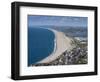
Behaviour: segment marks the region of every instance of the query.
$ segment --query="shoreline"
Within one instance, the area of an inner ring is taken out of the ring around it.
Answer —
[[[71,45],[72,39],[66,36],[63,32],[57,31],[53,29],[47,29],[49,30],[53,32],[54,32],[55,36],[55,40],[54,41],[56,46],[55,47],[53,52],[48,56],[42,60],[36,63],[37,64],[38,64],[41,63],[39,64],[44,63],[48,63],[53,61],[57,59],[61,54],[67,50],[68,51],[72,49],[74,47]],[[55,48],[56,48],[56,49],[55,50]]]

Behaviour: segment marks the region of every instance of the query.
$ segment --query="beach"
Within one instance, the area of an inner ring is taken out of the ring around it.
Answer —
[[[69,37],[66,36],[63,32],[57,31],[53,29],[48,29],[54,32],[55,36],[55,44],[56,42],[55,47],[53,53],[49,55],[49,56],[38,62],[36,63],[47,63],[51,62],[55,60],[61,55],[63,54],[61,53],[63,53],[67,50],[68,51],[72,49],[73,49],[73,45],[71,44],[73,39]]]

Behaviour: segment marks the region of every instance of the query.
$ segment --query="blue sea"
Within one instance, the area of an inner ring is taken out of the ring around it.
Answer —
[[[54,45],[55,45],[54,41],[55,37],[54,33],[50,30],[42,28],[36,27],[29,27],[28,30],[28,66],[29,66],[38,62],[51,54],[54,50]]]

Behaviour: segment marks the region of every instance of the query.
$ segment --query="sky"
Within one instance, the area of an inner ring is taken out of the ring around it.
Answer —
[[[39,15],[28,15],[28,26],[34,27],[35,26],[44,26],[48,25],[51,26],[49,25],[56,26],[74,26],[77,27],[75,26],[82,27],[87,27],[88,23],[88,18],[86,17],[78,17],[72,16],[74,17],[70,16],[53,16]]]

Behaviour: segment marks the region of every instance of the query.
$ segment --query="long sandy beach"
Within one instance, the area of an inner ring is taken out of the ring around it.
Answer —
[[[42,60],[36,63],[48,63],[53,61],[59,57],[61,55],[63,55],[61,54],[67,50],[68,51],[72,49],[74,47],[71,45],[72,39],[66,36],[65,35],[63,32],[60,32],[52,29],[48,29],[54,32],[55,34],[55,41],[56,43],[55,47],[54,52],[47,57]]]

